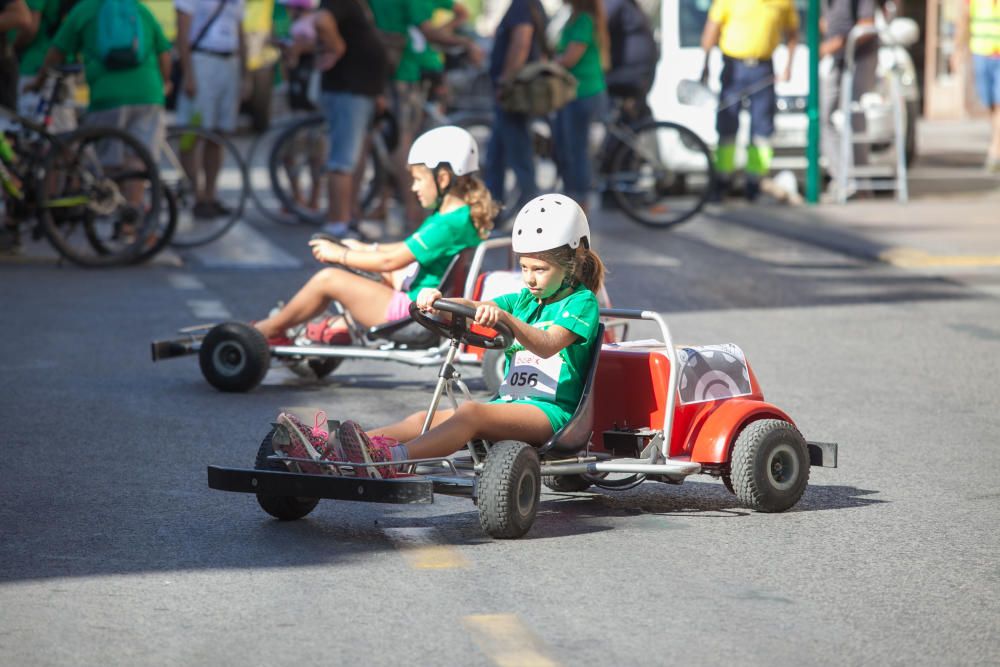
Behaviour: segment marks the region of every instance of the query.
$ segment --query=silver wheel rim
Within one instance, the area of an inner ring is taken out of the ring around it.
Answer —
[[[234,376],[241,372],[246,366],[247,360],[243,347],[233,342],[224,342],[216,347],[212,354],[213,365],[222,375],[229,376]]]
[[[795,450],[791,444],[782,442],[776,446],[768,458],[766,471],[770,484],[776,489],[782,491],[790,490],[795,484],[798,477],[799,462]]]
[[[534,475],[526,473],[521,478],[518,485],[517,496],[517,508],[520,516],[527,516],[530,512],[534,498],[536,486],[536,480]]]

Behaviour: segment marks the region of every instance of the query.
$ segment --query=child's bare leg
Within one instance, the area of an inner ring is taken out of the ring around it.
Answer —
[[[482,403],[466,402],[460,406],[451,417],[426,433],[406,442],[409,457],[413,459],[442,457],[450,455],[465,446],[468,441],[477,438],[493,441],[508,439],[519,440],[537,446],[543,444],[554,433],[549,420],[539,408],[525,404]]]
[[[384,427],[369,430],[367,434],[371,437],[380,435],[392,438],[404,443],[414,439],[420,435],[428,411],[424,410],[412,414],[400,421]],[[438,409],[431,423],[432,428],[438,426],[453,415],[455,411],[450,409]]]
[[[277,314],[255,323],[255,327],[267,337],[279,335],[287,329],[307,321],[324,311],[332,300],[339,300],[358,322],[366,326],[377,324],[383,321],[393,292],[387,285],[339,269],[327,268],[316,273]]]

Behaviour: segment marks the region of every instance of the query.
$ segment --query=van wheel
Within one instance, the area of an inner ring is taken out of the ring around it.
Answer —
[[[761,512],[782,512],[795,505],[804,493],[810,473],[810,460],[805,440],[796,427],[783,420],[770,419],[754,421],[743,429],[737,439],[732,453],[731,470],[732,483],[738,500],[746,507]]]
[[[540,464],[537,451],[531,446],[519,441],[505,440],[494,444],[490,449],[481,474],[478,479],[477,502],[481,527],[490,537],[504,539],[521,537],[531,528],[536,516],[541,484]]]

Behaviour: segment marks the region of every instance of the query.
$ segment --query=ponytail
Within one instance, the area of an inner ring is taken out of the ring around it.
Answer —
[[[574,250],[567,246],[536,253],[526,253],[550,263],[555,264],[567,271],[566,284],[573,287],[582,284],[588,289],[596,294],[602,288],[606,272],[606,268],[599,256],[582,243]]]
[[[469,206],[471,220],[481,239],[485,240],[493,229],[494,221],[500,209],[483,182],[476,175],[470,174],[459,176],[452,175],[452,184],[449,189],[449,194],[461,199]]]
[[[603,285],[606,272],[606,268],[599,256],[593,251],[581,244],[577,250],[575,278],[595,294],[599,292]]]

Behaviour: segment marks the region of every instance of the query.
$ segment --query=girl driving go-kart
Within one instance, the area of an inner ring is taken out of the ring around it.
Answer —
[[[428,413],[418,412],[396,423],[366,432],[354,421],[345,421],[339,431],[339,443],[317,428],[311,428],[284,412],[277,421],[287,426],[288,437],[274,446],[292,458],[306,458],[319,452],[320,458],[365,464],[444,457],[454,453],[476,438],[491,441],[514,439],[540,446],[569,421],[578,404],[595,344],[599,345],[599,307],[595,293],[603,282],[604,267],[599,257],[591,250],[589,226],[583,210],[570,198],[557,194],[546,194],[533,199],[520,210],[512,229],[512,248],[518,255],[525,287],[519,292],[483,302],[452,300],[475,309],[475,325],[488,328],[506,325],[516,340],[507,350],[507,374],[497,397],[487,403],[465,402],[456,409],[435,411],[428,430],[421,435]],[[391,477],[398,473],[392,466],[357,466],[358,477]],[[433,303],[442,296],[436,288],[422,289],[416,302],[421,311],[434,312]]]
[[[438,285],[452,259],[464,249],[474,247],[489,235],[498,209],[478,175],[479,153],[475,139],[464,129],[452,125],[433,129],[418,137],[410,149],[408,161],[413,182],[412,189],[423,206],[434,211],[413,234],[401,242],[369,245],[353,240],[314,239],[309,242],[315,259],[340,267],[322,269],[313,276],[284,307],[254,325],[272,345],[291,344],[298,327],[323,314],[334,300],[342,304],[356,322],[366,327],[407,317],[410,304],[424,288]],[[349,329],[341,316],[330,316],[307,326],[304,333],[306,340],[327,344],[350,343]],[[383,280],[373,280],[350,270],[380,273]]]

